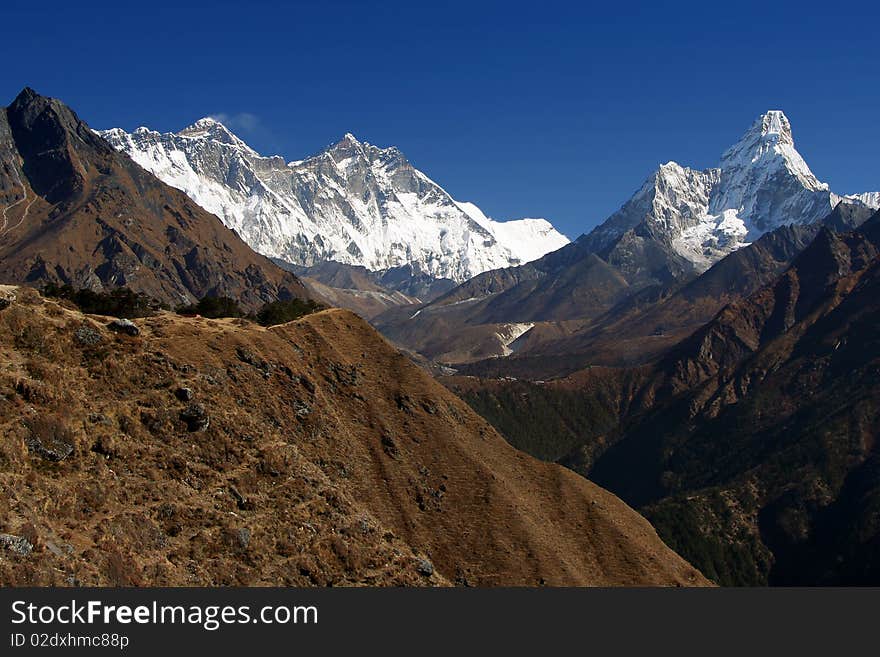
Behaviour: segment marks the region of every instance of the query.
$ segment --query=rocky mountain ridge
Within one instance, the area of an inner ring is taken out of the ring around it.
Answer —
[[[97,291],[125,286],[174,306],[191,302],[206,295],[234,297],[247,309],[255,309],[269,301],[309,295],[297,278],[254,252],[231,230],[181,192],[165,184],[107,144],[59,100],[43,97],[26,87],[9,107],[0,110],[0,202],[3,206],[0,228],[0,280],[6,283],[25,283],[37,286],[48,283],[65,284]]]
[[[206,117],[177,133],[160,133],[141,127],[130,134],[118,128],[99,132],[102,137],[165,182],[184,191],[200,205],[219,216],[259,253],[300,266],[313,266],[329,261],[364,267],[375,272],[406,268],[411,275],[462,282],[483,271],[522,264],[569,243],[544,218],[498,222],[489,218],[472,203],[460,203],[410,163],[398,148],[381,148],[359,140],[349,133],[320,153],[299,161],[287,162],[281,157],[262,157],[218,121]]]

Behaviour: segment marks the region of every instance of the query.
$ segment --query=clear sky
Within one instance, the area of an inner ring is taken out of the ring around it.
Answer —
[[[710,167],[763,110],[783,109],[792,121],[796,145],[819,178],[841,193],[880,189],[880,53],[876,38],[880,3],[825,2],[821,9],[804,2],[601,2],[421,2],[213,2],[200,5],[185,2],[103,3],[4,0],[0,9],[0,103],[7,104],[25,84],[66,101],[94,128],[149,126],[162,131],[177,130],[205,115],[225,115],[231,128],[260,152],[299,160],[350,133],[373,144],[399,146],[411,161],[460,200],[472,201],[496,219],[544,215],[572,238],[587,230],[618,208],[659,163],[672,160],[695,167]]]

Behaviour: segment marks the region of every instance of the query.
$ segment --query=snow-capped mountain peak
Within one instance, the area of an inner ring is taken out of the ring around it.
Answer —
[[[345,133],[342,138],[325,149],[324,153],[328,155],[333,155],[339,153],[363,153],[365,145],[358,140],[352,133]]]
[[[759,117],[740,140],[723,154],[720,167],[724,170],[735,167],[763,167],[771,169],[783,166],[807,188],[812,191],[827,191],[828,185],[818,180],[795,147],[790,121],[781,110],[771,110]]]
[[[844,196],[842,200],[861,203],[876,210],[880,208],[880,192],[864,192],[866,193],[853,194]]]
[[[776,137],[779,141],[784,142],[793,143],[790,122],[782,110],[770,110],[761,116],[756,122],[756,124],[760,123],[762,136],[767,136]]]
[[[795,147],[790,122],[782,111],[774,110],[761,115],[740,140],[723,154],[720,164],[721,176],[718,186],[714,188],[708,214],[735,213],[746,231],[749,241],[768,231],[787,223],[810,223],[828,215],[835,205],[827,185],[818,180]]]
[[[98,134],[165,182],[182,190],[203,207],[217,215],[258,252],[304,266],[331,260],[379,271],[408,266],[415,273],[460,282],[487,270],[522,264],[564,246],[569,240],[544,220],[493,221],[480,212],[466,211],[440,186],[416,169],[396,147],[381,148],[362,141],[350,133],[314,156],[286,163],[281,157],[262,157],[219,121],[207,116],[177,133],[160,133],[141,128],[130,134],[115,128]]]
[[[244,141],[239,138],[219,120],[211,116],[207,116],[200,119],[178,132],[178,136],[196,139],[206,139],[243,149],[251,153],[255,153]]]
[[[585,238],[598,250],[604,249],[627,231],[636,230],[665,244],[701,270],[768,231],[785,224],[815,222],[828,215],[841,198],[831,192],[828,185],[818,180],[796,149],[790,121],[781,110],[771,110],[758,117],[740,139],[723,153],[718,167],[699,171],[670,162],[661,165],[626,204]],[[846,198],[870,205],[880,201],[874,192]]]
[[[221,121],[211,116],[205,116],[183,129],[180,133],[191,133],[206,132],[218,128],[228,132],[228,131]]]

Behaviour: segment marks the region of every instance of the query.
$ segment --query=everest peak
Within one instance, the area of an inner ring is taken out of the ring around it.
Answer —
[[[360,141],[351,133],[316,155],[287,163],[280,157],[261,157],[217,120],[207,116],[177,133],[139,132],[130,135],[118,129],[99,132],[109,142],[169,185],[179,188],[237,232],[257,252],[306,267],[330,260],[378,271],[409,266],[414,274],[460,282],[486,270],[522,264],[568,244],[568,239],[543,220],[495,221],[472,209],[464,210],[445,190],[411,165],[396,147],[380,148]]]

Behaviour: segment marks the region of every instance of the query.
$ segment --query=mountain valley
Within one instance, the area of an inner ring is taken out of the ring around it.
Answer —
[[[5,367],[0,373],[0,583],[16,585],[157,586],[658,586],[875,585],[880,583],[880,386],[880,209],[880,192],[838,194],[815,176],[794,146],[790,120],[778,109],[761,114],[713,168],[697,170],[670,161],[658,167],[619,210],[572,243],[543,218],[496,222],[473,204],[457,201],[394,148],[380,148],[348,135],[303,161],[261,156],[217,119],[204,118],[177,133],[91,129],[67,105],[26,88],[0,114],[0,349]],[[133,314],[107,300],[133,299],[141,305]]]
[[[876,444],[878,426],[876,280],[880,265],[880,213],[876,213],[855,231],[838,234],[825,225],[782,273],[764,286],[729,303],[708,322],[651,363],[637,368],[590,367],[560,379],[536,382],[452,377],[444,381],[524,451],[563,463],[603,485],[646,514],[664,539],[712,579],[723,585],[838,585],[877,583],[880,529],[876,521],[878,488]]]
[[[517,360],[534,355],[534,362],[570,360],[572,353],[584,355],[565,367],[570,372],[590,362],[598,353],[602,363],[631,365],[646,361],[704,322],[733,297],[729,289],[721,296],[706,295],[708,305],[688,300],[687,322],[680,321],[680,310],[674,311],[674,328],[663,321],[629,321],[629,316],[672,296],[725,258],[773,231],[812,226],[828,218],[844,229],[854,227],[878,207],[876,194],[841,197],[817,180],[795,149],[789,120],[778,110],[761,115],[737,143],[723,154],[719,168],[697,172],[672,162],[662,165],[621,209],[588,234],[562,248],[526,265],[483,273],[427,304],[390,309],[372,320],[387,337],[418,353],[460,368],[465,374],[504,370],[508,361],[494,362],[509,349]],[[768,261],[744,281],[736,283],[740,294],[757,288],[780,270]],[[783,249],[781,265],[804,243],[806,235],[780,235],[771,250]],[[504,328],[527,323],[534,325],[513,344],[503,344]],[[541,378],[566,372],[552,366],[538,365],[531,378]],[[780,256],[752,250],[749,257],[775,260]],[[659,342],[660,350],[633,342]],[[780,247],[777,242],[791,240],[791,247]],[[466,364],[485,360],[477,369]],[[618,320],[627,326],[620,336]]]
[[[661,541],[648,522],[615,497],[568,469],[534,459],[510,446],[492,427],[352,312],[313,305],[305,317],[266,328],[239,314],[285,300],[310,300],[319,290],[369,288],[378,304],[387,294],[404,296],[365,268],[327,264],[311,267],[308,288],[292,273],[253,251],[218,219],[108,145],[62,103],[25,89],[2,114],[2,199],[5,203],[0,272],[10,284],[0,285],[0,347],[6,367],[0,375],[0,518],[0,582],[16,586],[427,585],[628,585],[699,586],[711,583]],[[112,292],[136,292],[159,303],[132,319],[84,313],[74,299],[113,299]],[[234,306],[236,316],[208,319],[198,308]],[[78,293],[47,296],[60,287]]]

